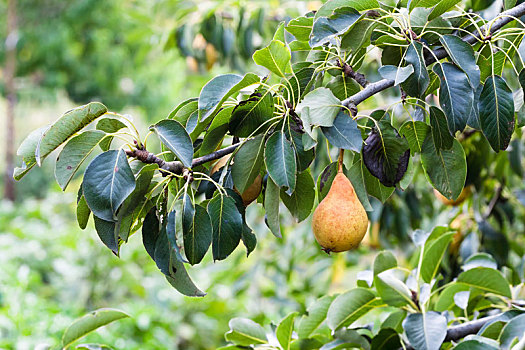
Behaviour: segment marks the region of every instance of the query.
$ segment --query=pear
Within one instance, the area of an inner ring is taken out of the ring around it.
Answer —
[[[368,225],[368,219],[366,211],[359,200],[351,183],[340,169],[333,181],[330,189],[328,193],[318,206],[314,212],[312,222],[312,226],[315,237],[317,241],[327,253],[332,252],[341,252],[357,248],[367,231]]]
[[[252,184],[245,188],[244,192],[242,194],[234,187],[235,192],[237,192],[242,198],[244,206],[247,206],[257,199],[262,189],[262,183],[263,177],[259,174],[254,180]],[[230,157],[231,156],[227,155],[219,159],[213,166],[211,172],[211,176],[221,168],[226,165]]]

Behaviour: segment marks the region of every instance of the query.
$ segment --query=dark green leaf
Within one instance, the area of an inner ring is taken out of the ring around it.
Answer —
[[[213,229],[213,241],[212,245],[213,259],[216,260],[223,260],[233,252],[240,242],[243,230],[243,222],[242,217],[236,206],[234,198],[217,193],[208,204],[208,212],[211,218]]]
[[[79,226],[82,230],[86,228],[91,212],[91,211],[88,206],[83,195],[83,193],[80,199],[77,204],[77,211],[76,209],[77,221],[79,225]]]
[[[334,77],[327,83],[326,88],[330,89],[336,98],[343,100],[359,92],[361,89],[360,85],[353,79],[349,77],[339,75]]]
[[[288,141],[283,133],[279,131],[271,135],[266,142],[266,145],[264,153],[266,166],[270,176],[279,187],[286,187],[286,193],[290,195],[294,191],[296,182],[296,160],[294,151],[290,142]]]
[[[476,63],[474,52],[471,45],[462,40],[459,36],[453,35],[445,35],[440,37],[440,41],[443,45],[452,61],[467,74],[471,85],[474,90],[480,83],[480,70]]]
[[[199,149],[200,155],[205,155],[210,153],[216,150],[221,144],[225,136],[228,131],[228,124],[231,117],[232,111],[234,107],[228,107],[220,110],[214,118],[212,122],[209,126],[203,139],[203,141]]]
[[[264,151],[264,138],[262,134],[253,139],[246,141],[238,150],[234,157],[234,162],[231,169],[232,176],[235,186],[240,193],[243,193],[254,181],[259,174],[264,159],[263,155]]]
[[[266,214],[265,217],[265,221],[266,225],[270,228],[271,232],[278,238],[283,238],[280,231],[279,208],[279,188],[270,177],[268,177],[266,187],[264,199],[264,206]]]
[[[392,349],[397,349],[401,347],[401,343],[400,336],[394,329],[390,328],[382,328],[378,333],[372,340],[371,344],[371,350]]]
[[[288,140],[291,142],[296,154],[297,170],[299,173],[307,169],[315,158],[315,149],[313,148],[306,150],[304,148],[302,136],[307,134],[302,135],[298,132],[293,130],[289,130],[286,134]]]
[[[333,10],[333,13],[328,17],[320,17],[316,18],[313,24],[312,32],[309,43],[311,47],[315,47],[320,46],[328,42],[335,37],[345,33],[352,28],[355,23],[362,18],[362,15],[354,9],[350,7],[340,7]]]
[[[117,211],[126,198],[132,193],[135,188],[135,178],[131,170],[124,151],[111,150],[101,154],[94,158],[87,168],[84,175],[83,192],[87,203],[92,212],[98,217],[107,221],[115,221]]]
[[[300,222],[306,219],[310,214],[312,210],[315,199],[315,186],[314,181],[310,173],[309,168],[305,171],[297,174],[297,179],[295,189],[293,193],[289,195],[282,189],[280,195],[283,202],[288,209],[296,219]]]
[[[435,65],[433,70],[440,78],[441,82],[439,96],[440,105],[446,116],[449,129],[452,135],[455,135],[456,131],[462,131],[465,127],[471,111],[474,100],[474,91],[470,84],[468,77],[463,71],[452,64],[446,62],[444,63]]]
[[[330,127],[321,127],[322,131],[325,136],[332,145],[339,148],[360,152],[362,147],[363,142],[360,129],[359,131],[357,122],[348,114],[341,110],[336,117],[332,126]]]
[[[462,284],[467,286],[480,289],[486,292],[504,296],[504,297],[511,298],[511,292],[509,284],[500,272],[491,268],[481,267],[476,267],[463,272],[458,276],[457,281],[458,284]]]
[[[159,137],[161,141],[170,151],[174,153],[185,166],[191,168],[192,164],[194,150],[192,141],[185,129],[180,123],[174,120],[165,119],[150,127]]]
[[[226,99],[232,95],[238,92],[242,89],[259,82],[260,78],[256,75],[252,73],[247,73],[244,77],[234,74],[227,74],[216,76],[205,85],[202,89],[199,97],[198,104],[199,116],[202,121],[206,120],[209,116],[214,115],[216,111],[220,108]]]
[[[422,148],[421,161],[425,172],[433,187],[437,189],[442,195],[449,199],[454,200],[459,196],[465,184],[466,174],[467,171],[465,153],[460,143],[456,140],[453,141],[453,147],[449,150],[437,149],[430,134],[426,139]]]
[[[240,137],[248,137],[257,130],[257,133],[265,132],[266,128],[260,128],[261,125],[273,117],[274,104],[272,95],[268,90],[253,93],[248,100],[241,101],[234,109],[229,124],[229,130],[231,134]]]
[[[496,75],[487,78],[480,96],[479,105],[479,117],[481,129],[495,152],[499,152],[501,150],[505,150],[508,146],[514,130],[515,122],[515,115],[513,95],[511,90],[507,85],[504,79]]]
[[[193,205],[189,199],[186,199],[186,207],[192,207],[191,210],[183,210],[183,232],[184,248],[185,254],[190,264],[194,265],[200,263],[207,251],[212,241],[213,229],[210,217],[204,207],[197,205],[193,208]]]
[[[94,215],[94,220],[95,228],[100,239],[117,257],[119,254],[119,242],[117,232],[115,228],[116,224],[114,222],[101,219]]]
[[[159,237],[160,225],[156,212],[156,208],[154,207],[149,211],[144,220],[142,228],[142,234],[143,244],[147,252],[154,261],[155,255],[155,249],[156,243]]]
[[[423,52],[423,45],[416,41],[412,41],[407,50],[405,60],[408,64],[412,65],[414,69],[412,75],[401,85],[403,89],[409,96],[418,97],[424,97],[424,94],[430,82],[429,75],[426,68]]]
[[[434,144],[436,149],[443,149],[447,150],[451,148],[453,144],[454,138],[450,133],[449,128],[448,130],[447,120],[443,112],[438,108],[434,106],[431,106],[429,115],[430,123],[432,130],[432,135]]]

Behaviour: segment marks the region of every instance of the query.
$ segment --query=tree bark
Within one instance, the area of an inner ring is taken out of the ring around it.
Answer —
[[[17,33],[16,0],[8,0],[7,17],[6,59],[5,68],[6,93],[7,99],[5,138],[5,163],[4,186],[4,198],[14,202],[15,198],[15,185],[13,177],[14,163],[14,150],[15,128],[14,124],[16,100],[16,90],[14,80],[16,72],[16,55]]]

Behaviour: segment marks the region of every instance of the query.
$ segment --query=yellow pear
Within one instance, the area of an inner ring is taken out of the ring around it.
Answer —
[[[262,181],[263,179],[261,175],[259,174],[251,185],[246,188],[241,195],[238,190],[234,187],[235,192],[237,192],[242,198],[244,206],[247,206],[255,200],[256,200],[261,192],[262,188]],[[213,166],[211,171],[211,175],[212,175],[225,165],[230,157],[230,155],[226,155],[219,159]]]
[[[357,248],[367,231],[368,225],[368,219],[366,211],[359,200],[351,183],[340,169],[333,181],[330,189],[327,195],[321,202],[314,212],[312,222],[313,231],[316,239],[326,252],[341,252]]]
[[[455,200],[451,200],[443,196],[440,192],[435,189],[434,188],[434,193],[435,197],[441,201],[444,204],[448,206],[458,206],[470,196],[472,191],[470,186],[468,186],[463,188],[459,196]]]

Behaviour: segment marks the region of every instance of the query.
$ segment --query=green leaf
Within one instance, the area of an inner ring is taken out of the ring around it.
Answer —
[[[305,171],[311,164],[315,157],[315,149],[313,148],[305,151],[302,138],[303,135],[298,132],[290,128],[286,134],[287,138],[291,143],[295,151],[297,166],[297,171],[300,172]]]
[[[350,7],[345,6],[334,9],[332,14],[328,17],[316,17],[315,21],[314,21],[311,35],[309,43],[312,48],[317,47],[329,42],[332,39],[349,31],[355,23],[361,19],[362,15],[356,10]]]
[[[466,174],[467,171],[465,153],[460,143],[456,140],[453,141],[453,147],[449,150],[438,150],[429,134],[426,139],[422,147],[421,160],[425,173],[434,188],[435,188],[444,196],[449,199],[454,200],[459,196],[465,184]]]
[[[515,340],[522,340],[525,335],[525,313],[514,318],[507,323],[503,329],[499,339],[501,345],[501,349],[509,349]]]
[[[349,77],[339,75],[334,77],[326,84],[326,88],[331,90],[335,97],[342,101],[343,100],[357,93],[361,90],[361,86],[353,79]]]
[[[421,277],[425,282],[430,283],[435,276],[437,272],[440,265],[442,259],[448,246],[452,240],[455,232],[450,232],[441,235],[438,239],[429,242],[428,239],[425,244],[421,266]]]
[[[400,136],[395,128],[394,129],[388,120],[382,119],[378,124],[371,132],[366,140],[362,150],[362,156],[363,162],[372,175],[376,177],[384,186],[393,187],[401,180],[407,169],[410,156],[409,145],[406,139]]]
[[[79,227],[83,230],[86,228],[91,212],[86,202],[85,198],[82,193],[82,195],[80,199],[77,204],[77,208],[76,212],[77,220]]]
[[[441,293],[435,305],[435,310],[441,312],[448,310],[453,307],[455,303],[454,301],[454,297],[458,292],[462,292],[469,291],[470,287],[468,285],[455,283],[451,283],[445,287],[445,289]]]
[[[203,141],[199,149],[199,154],[204,155],[208,154],[216,150],[221,144],[228,130],[229,125],[228,124],[232,114],[234,107],[232,106],[221,109],[213,119],[212,123],[209,126],[203,139]]]
[[[250,186],[258,175],[263,164],[264,142],[263,134],[256,137],[245,142],[238,150],[234,157],[234,162],[231,168],[231,173],[235,186],[240,193],[244,192],[248,186]]]
[[[403,323],[403,327],[410,343],[415,349],[422,350],[439,350],[447,334],[447,319],[442,315],[434,311],[430,311],[423,314],[421,313],[409,314]]]
[[[458,284],[463,284],[467,286],[480,289],[486,292],[504,296],[511,299],[511,292],[509,284],[500,272],[491,268],[481,267],[476,267],[463,272],[458,276],[457,281]]]
[[[55,177],[62,190],[65,190],[71,180],[78,170],[80,166],[93,150],[105,136],[105,133],[101,131],[94,131],[86,131],[70,139],[64,147],[57,158],[55,166]]]
[[[383,203],[391,196],[395,189],[395,187],[387,187],[382,184],[377,177],[373,176],[369,171],[365,165],[363,161],[360,161],[361,168],[361,172],[365,185],[367,193],[372,196],[378,199]]]
[[[315,19],[322,16],[326,17],[332,14],[333,11],[337,8],[345,6],[348,6],[360,11],[378,8],[380,7],[378,0],[329,0],[321,6],[315,15]]]
[[[454,63],[466,73],[469,79],[470,84],[474,90],[476,89],[480,83],[480,70],[476,63],[474,52],[471,45],[462,40],[461,38],[455,35],[445,35],[440,37],[440,41]]]
[[[264,328],[251,320],[243,318],[233,318],[229,323],[230,330],[225,334],[226,341],[230,341],[237,345],[244,346],[248,346],[256,344],[265,344],[268,342]]]
[[[284,77],[287,71],[291,70],[291,64],[290,66],[291,57],[291,53],[287,46],[283,42],[276,40],[272,40],[268,46],[262,49],[256,51],[253,55],[253,59],[256,64],[262,66],[266,68],[280,77]]]
[[[183,230],[184,252],[190,264],[194,265],[200,263],[207,251],[212,241],[213,229],[210,217],[205,208],[197,204],[192,210],[183,210]],[[190,200],[186,200],[186,206],[193,206]]]
[[[282,83],[288,86],[289,84],[290,88],[283,91],[283,92],[287,100],[295,104],[299,103],[302,98],[310,89],[313,83],[313,79],[315,71],[315,67],[308,67],[310,66],[299,69],[297,72],[295,72],[293,76],[288,79],[282,79]]]
[[[348,114],[341,110],[337,115],[331,127],[321,127],[323,133],[330,143],[335,147],[350,150],[357,152],[361,151],[363,142],[360,129],[359,131],[357,122]]]
[[[22,166],[14,168],[14,179],[18,181],[28,172],[36,165],[35,151],[38,144],[42,136],[49,126],[45,126],[31,132],[23,141],[20,145],[17,151],[17,155],[22,157]]]
[[[399,307],[408,304],[413,304],[411,292],[405,283],[396,276],[396,273],[401,271],[395,268],[391,268],[383,271],[377,274],[374,279],[374,284],[379,295],[383,301],[385,303],[391,306]]]
[[[337,162],[332,162],[325,167],[317,179],[317,187],[318,197],[319,203],[325,198],[329,191],[332,183],[338,171],[338,166]]]
[[[198,110],[198,98],[190,98],[178,104],[172,111],[168,116],[168,119],[174,119],[181,123],[181,124],[185,125],[189,117],[194,111]]]
[[[438,108],[434,106],[431,106],[429,115],[430,123],[432,131],[432,136],[434,144],[436,149],[442,149],[449,150],[453,145],[454,137],[450,133],[449,128],[448,130],[447,120],[443,112]]]
[[[269,90],[252,93],[249,99],[240,102],[233,110],[229,124],[229,130],[232,135],[240,137],[248,137],[257,130],[257,133],[265,132],[266,128],[260,128],[261,125],[273,117],[274,105],[273,98]]]
[[[130,317],[129,315],[119,310],[107,308],[103,308],[91,312],[74,322],[67,328],[62,337],[61,347],[65,348],[75,341],[83,337],[93,331],[114,321],[125,318]]]
[[[404,136],[408,142],[412,154],[420,152],[425,139],[431,128],[424,122],[411,120],[406,122],[401,126],[399,133]]]
[[[395,80],[394,87],[402,83],[408,79],[414,72],[414,66],[410,65],[403,67],[399,67],[392,65],[385,65],[380,67],[378,71],[382,78],[391,80]]]
[[[297,109],[303,122],[309,125],[313,125],[331,127],[341,108],[341,104],[340,100],[336,98],[330,89],[322,87],[309,92],[300,103],[297,107]]]
[[[180,123],[174,120],[167,119],[161,121],[149,128],[156,133],[163,144],[172,152],[177,156],[184,166],[191,168],[192,164],[194,150],[192,141],[185,129]]]
[[[390,328],[382,328],[378,333],[372,340],[370,345],[372,350],[391,349],[397,349],[401,347],[401,343],[400,336],[394,329]]]
[[[279,188],[272,179],[271,177],[268,177],[266,187],[264,199],[264,208],[266,213],[265,218],[265,222],[273,234],[278,238],[283,238],[280,231],[279,208],[279,195],[280,191]]]
[[[461,341],[458,345],[453,348],[455,350],[496,350],[500,347],[497,347],[497,343],[495,344],[489,344],[490,339],[485,338],[481,339],[473,339],[469,338],[468,340]]]
[[[285,22],[283,21],[281,21],[277,27],[273,37],[273,40],[282,41],[280,42],[286,43],[284,30],[285,26]]]
[[[201,90],[198,102],[198,113],[201,121],[205,121],[209,117],[215,114],[227,98],[249,86],[260,82],[260,78],[255,74],[251,73],[247,73],[244,77],[234,74],[226,74],[217,76],[210,80]]]
[[[266,146],[264,152],[266,166],[270,176],[278,187],[285,187],[287,194],[291,195],[295,189],[296,181],[296,160],[294,151],[290,142],[288,141],[283,133],[280,131],[271,135],[266,142]]]
[[[372,292],[367,289],[361,288],[356,288],[338,296],[337,297],[330,306],[327,315],[328,325],[332,331],[335,331],[342,327],[345,327],[350,325],[372,309],[381,304],[380,300]]]
[[[302,41],[308,41],[309,39],[313,24],[313,17],[305,17],[303,16],[290,20],[285,28],[289,32],[294,35],[297,40]]]
[[[308,314],[302,317],[299,324],[298,329],[298,334],[299,338],[308,338],[321,324],[326,318],[327,313],[330,306],[335,297],[327,295],[317,300],[309,306],[307,310]]]
[[[455,135],[456,131],[463,131],[466,125],[474,100],[474,91],[470,84],[468,77],[463,71],[452,64],[447,62],[440,64],[436,64],[433,69],[440,78],[439,102],[446,116],[449,129],[452,135]]]
[[[442,0],[438,1],[432,0],[423,0],[423,2],[434,2],[438,3],[433,7],[433,9],[428,18],[429,22],[436,18],[440,16],[451,9],[462,0]]]
[[[280,323],[277,327],[276,331],[276,335],[277,339],[283,350],[290,350],[290,344],[292,339],[292,335],[294,323],[294,321],[298,313],[294,312],[287,315]]]
[[[96,129],[102,131],[106,133],[114,133],[126,127],[124,123],[118,119],[113,117],[104,117],[97,122]],[[99,145],[102,151],[106,151],[110,149],[111,143],[114,137],[109,135],[101,141]]]
[[[98,217],[107,221],[115,221],[116,217],[117,211],[126,198],[132,193],[135,188],[135,178],[131,170],[124,151],[110,150],[99,155],[93,159],[86,169],[82,188],[87,203],[92,212]]]
[[[100,239],[116,256],[119,256],[119,242],[118,231],[116,230],[116,226],[115,222],[103,220],[94,215],[94,222],[95,228]]]
[[[347,177],[349,178],[360,201],[366,211],[372,211],[373,209],[370,204],[366,187],[365,179],[364,178],[362,161],[360,160],[354,163],[347,173]],[[374,176],[368,175],[372,178]],[[387,188],[381,185],[383,188]],[[369,171],[365,169],[367,172]]]
[[[430,79],[425,63],[423,52],[423,45],[416,41],[412,41],[407,49],[405,57],[405,61],[409,64],[413,66],[413,74],[401,85],[404,91],[410,96],[421,98],[423,97],[426,90],[429,85]]]
[[[499,150],[505,150],[508,146],[514,130],[515,122],[515,115],[513,95],[511,90],[507,85],[504,79],[497,75],[488,77],[482,90],[479,102],[479,117],[481,129],[495,152],[499,152]]]
[[[297,174],[296,186],[294,191],[290,196],[283,190],[281,190],[280,196],[283,202],[293,216],[300,222],[306,219],[312,211],[315,199],[315,185],[309,169],[301,173]]]
[[[43,134],[35,150],[35,158],[38,165],[40,166],[43,159],[45,158],[68,139],[87,125],[100,116],[107,112],[107,108],[102,104],[97,102],[93,102],[71,110],[67,112],[50,126]]]
[[[485,253],[478,253],[471,255],[464,263],[462,267],[464,271],[466,271],[476,267],[485,267],[495,269],[497,269],[497,263],[495,259],[489,254]]]
[[[210,215],[213,228],[213,241],[212,245],[213,259],[216,260],[223,260],[231,254],[239,244],[243,230],[243,222],[242,217],[237,208],[233,198],[217,193],[208,204],[208,212]]]

